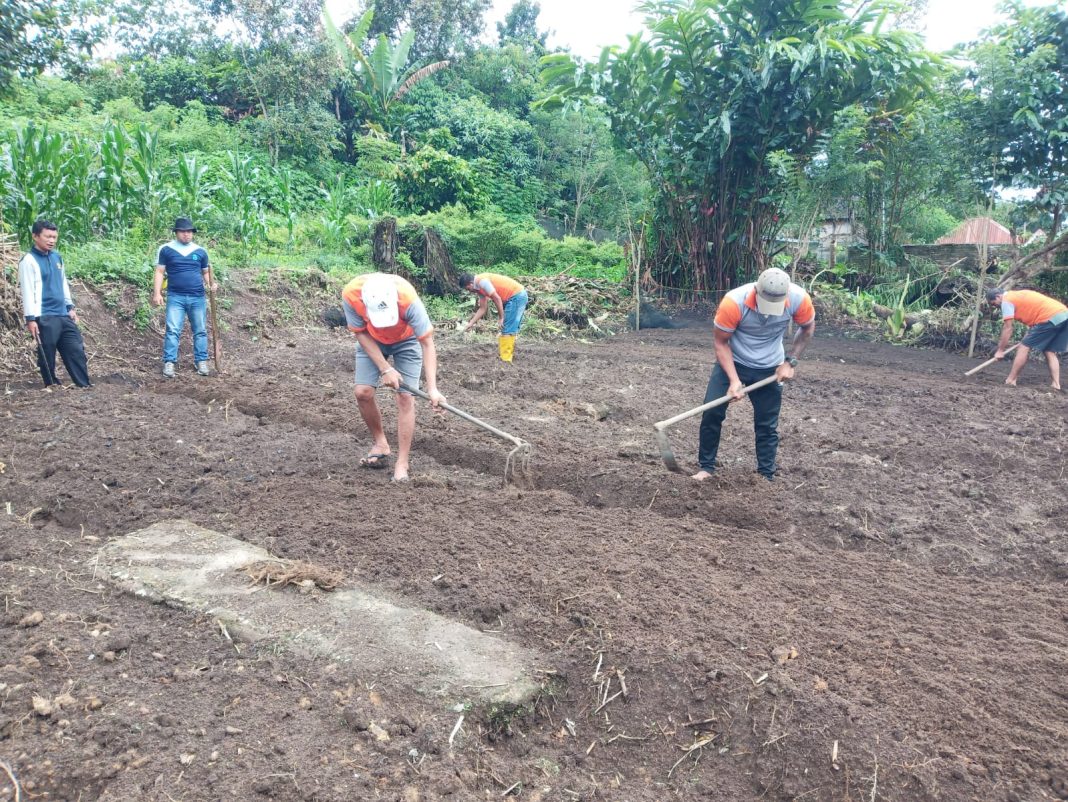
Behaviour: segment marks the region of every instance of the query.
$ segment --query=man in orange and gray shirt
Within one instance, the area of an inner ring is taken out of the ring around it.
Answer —
[[[770,481],[775,477],[778,440],[777,426],[781,405],[782,383],[792,379],[798,360],[814,333],[815,311],[808,293],[800,286],[792,283],[785,272],[777,268],[768,268],[756,281],[731,290],[719,304],[714,321],[714,346],[717,363],[712,372],[706,392],[705,403],[729,394],[733,401],[742,398],[745,387],[775,374],[778,380],[747,394],[753,405],[757,466],[757,471]],[[691,478],[700,481],[710,478],[715,469],[722,425],[728,404],[705,411],[701,422],[698,460],[701,469]],[[793,340],[790,357],[786,357],[782,341],[791,320],[799,326]]]
[[[379,382],[397,391],[398,419],[398,450],[394,465],[393,482],[407,482],[409,477],[409,455],[415,427],[415,410],[413,396],[401,389],[401,384],[417,389],[424,367],[431,404],[436,407],[446,399],[437,389],[437,363],[432,324],[425,308],[411,284],[399,276],[375,273],[355,277],[342,291],[342,305],[349,329],[356,335],[355,396],[361,415],[374,440],[369,452],[359,463],[363,468],[385,468],[390,459],[391,450],[383,428],[380,411],[375,400],[375,391]]]
[[[515,343],[528,301],[528,295],[523,285],[514,279],[500,274],[486,272],[473,275],[465,273],[459,277],[460,288],[476,293],[479,297],[477,310],[461,331],[469,331],[486,314],[488,302],[492,300],[498,312],[499,348],[499,356],[501,360],[510,363],[513,358]]]
[[[1019,346],[1008,376],[1004,382],[1014,387],[1032,349],[1042,350],[1046,357],[1054,389],[1060,390],[1060,366],[1057,354],[1068,350],[1068,306],[1054,299],[1032,290],[1007,290],[994,287],[987,291],[988,304],[1000,306],[1003,320],[1003,327],[995,355],[999,359],[1003,357],[1012,335],[1014,320],[1024,324],[1030,328]]]

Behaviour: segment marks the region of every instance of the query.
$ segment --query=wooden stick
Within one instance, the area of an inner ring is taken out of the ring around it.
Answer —
[[[683,420],[734,400],[736,400],[729,393],[719,398],[665,420],[655,423],[654,428],[661,431]],[[741,392],[743,396],[755,390],[777,381],[777,375],[773,374],[763,379],[744,387]]]
[[[1000,361],[1000,357],[993,357],[963,374],[966,376],[970,376],[982,370],[995,362]],[[1007,349],[1006,350],[1004,355],[1007,355],[1019,347],[1023,343],[1017,343]]]
[[[213,286],[214,281],[213,274],[209,273],[207,285],[208,293],[210,319],[212,338],[212,348],[214,365],[217,373],[221,372],[220,365],[220,354],[221,348],[218,339],[218,330],[216,308],[215,294]]]

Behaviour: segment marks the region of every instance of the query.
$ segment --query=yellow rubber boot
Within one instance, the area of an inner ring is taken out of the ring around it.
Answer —
[[[514,351],[516,335],[501,335],[499,338],[499,356],[501,360],[508,363],[512,362]]]

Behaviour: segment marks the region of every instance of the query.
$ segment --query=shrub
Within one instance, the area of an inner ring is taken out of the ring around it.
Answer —
[[[397,184],[401,199],[410,209],[417,212],[434,211],[448,205],[459,204],[472,211],[485,207],[485,193],[477,183],[471,166],[467,161],[426,145],[401,164]]]

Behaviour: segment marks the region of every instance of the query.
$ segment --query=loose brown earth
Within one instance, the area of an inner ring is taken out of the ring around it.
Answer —
[[[514,366],[497,364],[492,341],[441,340],[442,388],[452,403],[529,439],[534,446],[535,490],[500,486],[507,447],[454,418],[435,418],[422,406],[410,486],[355,466],[370,444],[351,395],[352,338],[323,328],[240,327],[247,299],[231,312],[224,377],[196,378],[185,361],[173,382],[158,376],[158,340],[131,334],[98,307],[85,312],[95,389],[45,393],[25,374],[9,377],[2,407],[0,550],[0,798],[56,800],[577,800],[1068,800],[1068,494],[1065,481],[1068,399],[1047,393],[1045,371],[1033,364],[1016,390],[1001,386],[1004,365],[968,380],[964,358],[829,335],[816,339],[783,403],[780,479],[771,485],[753,475],[751,413],[743,401],[729,414],[718,475],[704,486],[663,470],[650,424],[700,402],[712,358],[707,325],[587,341],[520,342]],[[171,518],[184,518],[262,546],[279,557],[308,561],[546,654],[545,689],[533,710],[470,710],[449,744],[461,712],[407,692],[405,676],[364,676],[360,666],[299,657],[280,644],[233,644],[213,621],[120,594],[95,577],[93,555],[105,540]],[[697,422],[671,430],[677,455],[692,462]]]

